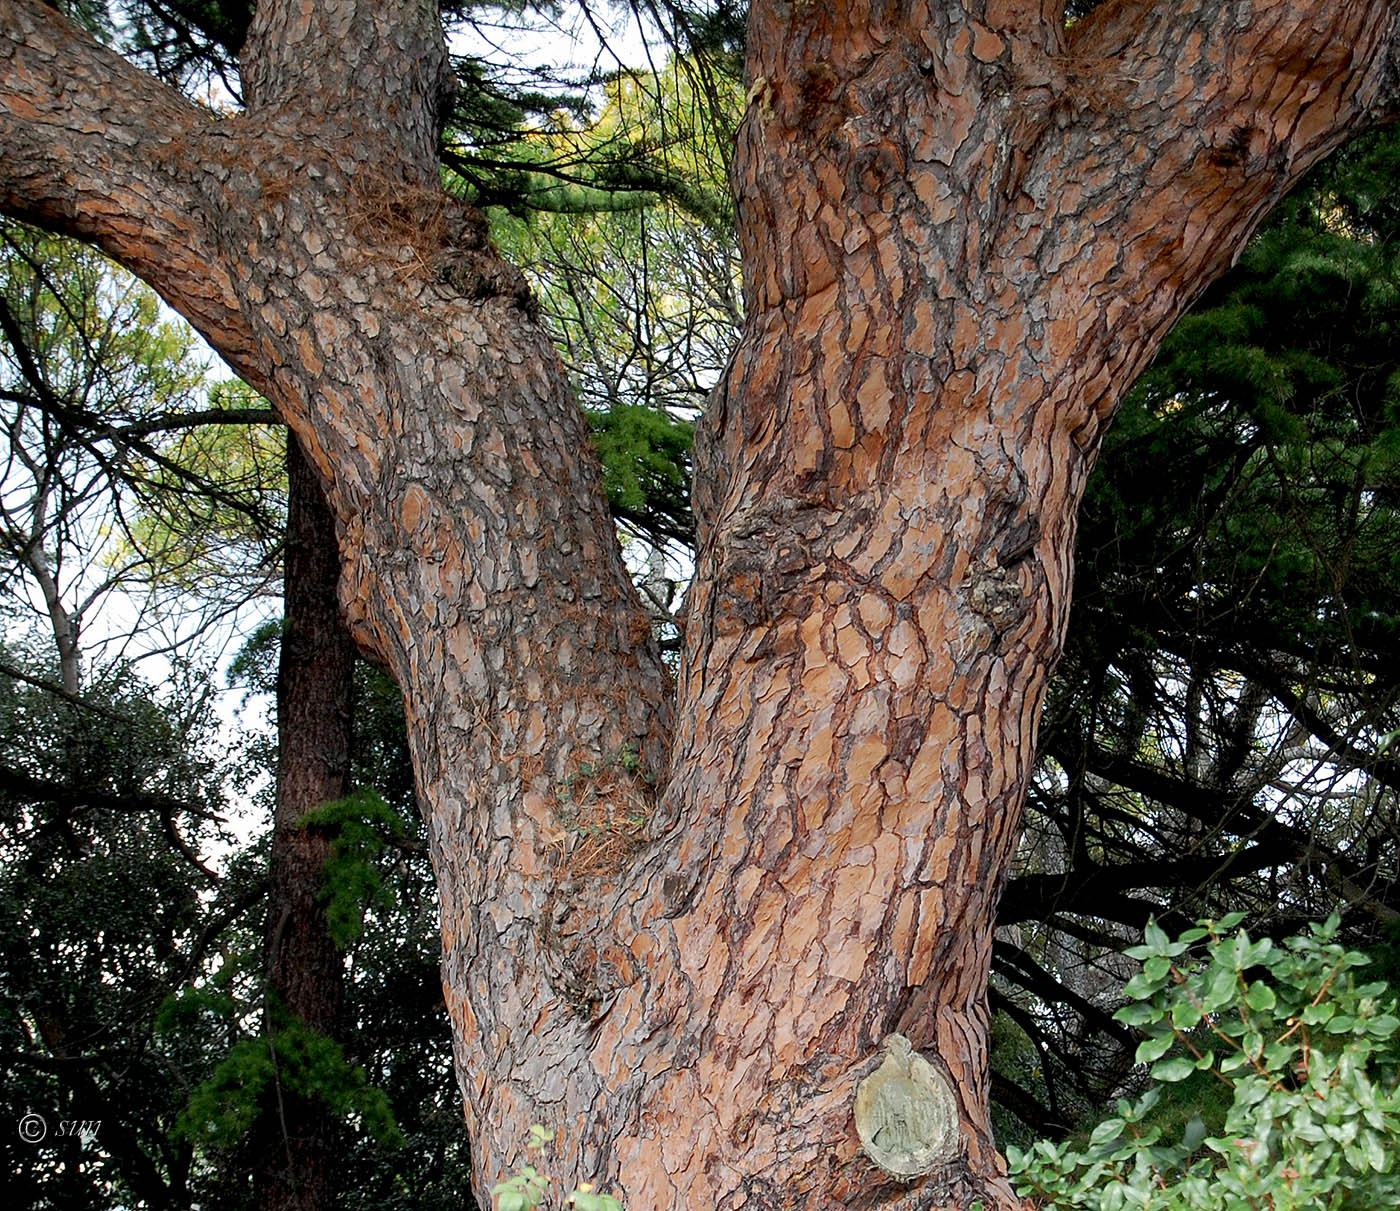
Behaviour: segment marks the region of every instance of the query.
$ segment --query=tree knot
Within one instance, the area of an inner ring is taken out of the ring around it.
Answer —
[[[955,1155],[959,1147],[957,1104],[949,1080],[913,1047],[905,1036],[895,1033],[885,1038],[883,1062],[857,1085],[853,1115],[863,1151],[881,1170],[897,1178],[909,1180],[926,1174]]]

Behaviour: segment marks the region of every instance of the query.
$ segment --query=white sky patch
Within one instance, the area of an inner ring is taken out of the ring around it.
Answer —
[[[555,14],[536,11],[518,14],[479,12],[470,24],[450,33],[449,42],[453,53],[473,56],[494,64],[511,63],[530,68],[555,68],[607,72],[623,68],[648,67],[660,42],[659,31],[647,28],[629,8],[609,14],[570,5]]]

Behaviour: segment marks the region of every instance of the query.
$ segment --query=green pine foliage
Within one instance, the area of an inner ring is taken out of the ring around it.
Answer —
[[[401,840],[407,830],[403,818],[376,791],[363,788],[342,799],[330,802],[302,816],[297,826],[329,835],[333,850],[323,869],[323,896],[328,927],[333,941],[344,951],[363,934],[365,911],[372,905],[381,909],[392,908],[392,894],[382,875],[379,862],[390,842]]]
[[[307,1028],[302,1022],[288,1019],[277,1031],[239,1040],[207,1079],[194,1088],[179,1118],[176,1133],[198,1144],[210,1154],[233,1153],[244,1145],[260,1113],[274,1113],[277,1097],[295,1097],[322,1103],[334,1117],[353,1122],[370,1140],[383,1147],[399,1148],[404,1142],[385,1093],[368,1083],[364,1068],[351,1063],[338,1043]]]
[[[645,532],[687,543],[693,529],[689,498],[689,466],[694,424],[654,407],[622,401],[607,409],[588,413],[593,439],[603,470],[604,485],[614,516],[631,522]]]

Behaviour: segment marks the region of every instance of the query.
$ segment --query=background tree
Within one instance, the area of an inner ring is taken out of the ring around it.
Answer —
[[[321,1071],[301,1071],[293,1088],[337,1112],[336,1200],[343,1207],[471,1210],[469,1151],[460,1123],[460,1095],[453,1080],[451,1042],[438,972],[439,918],[421,816],[415,800],[400,697],[385,676],[357,662],[354,683],[351,795],[303,816],[304,825],[329,841],[329,862],[323,869],[325,915],[346,969],[339,1058]],[[206,1162],[234,1199],[225,1205],[245,1207],[252,1196],[249,1178],[259,1160],[244,1130],[266,1103],[272,1073],[258,1015],[264,1002],[260,975],[244,998],[239,1028],[216,1061],[223,1061],[189,1105],[187,1125],[207,1147]],[[271,696],[276,686],[284,631],[275,624],[263,627],[236,661],[235,676],[251,690]],[[369,1100],[380,1119],[382,1145],[354,1123],[356,1099],[374,1091]],[[249,935],[249,954],[261,954],[261,941]],[[258,859],[264,861],[265,838],[258,841]],[[256,974],[265,970],[255,958],[249,964]],[[303,1038],[292,1028],[292,1044]]]
[[[15,1136],[11,1170],[34,1206],[251,1206],[246,1154],[224,1148],[202,1112],[245,1121],[259,1094],[237,1080],[238,1061],[288,1027],[255,1037],[268,986],[251,921],[268,894],[266,841],[233,856],[223,821],[234,796],[256,786],[274,752],[258,743],[230,752],[215,714],[207,665],[188,663],[189,638],[271,583],[277,563],[266,546],[280,528],[275,446],[246,425],[270,415],[234,383],[206,387],[188,332],[158,315],[155,297],[94,253],[11,226],[3,287],[7,517],[13,563],[5,568],[5,753],[0,789],[8,822],[2,881],[6,1101],[16,1120],[39,1113],[51,1133],[39,1142]],[[412,795],[385,746],[402,753],[402,718],[377,709],[364,748],[398,804],[371,817],[415,868],[386,876],[376,907],[388,953],[374,959],[373,995],[355,995],[345,1021],[350,1056],[392,1079],[410,1141],[389,1169],[363,1135],[341,1122],[337,1172],[365,1171],[357,1196],[416,1206],[463,1206],[461,1161],[445,1025],[423,1006],[418,954],[436,944],[435,914],[416,905],[427,859],[413,842]],[[333,1056],[314,1071],[313,1105],[381,1109],[350,1062]],[[342,859],[340,917],[359,926],[370,857],[389,863],[362,835]],[[325,858],[344,834],[369,827],[355,816],[305,829],[282,828],[294,849],[311,833]],[[158,690],[119,656],[169,652]],[[285,946],[275,990],[310,1018],[290,984]],[[91,1138],[59,1136],[61,1121],[103,1122]],[[322,917],[319,876],[300,907],[312,923]],[[359,1023],[369,1013],[398,1027],[365,1036]],[[274,1144],[300,1089],[288,1082]],[[407,1042],[417,1058],[390,1064],[390,1048]],[[108,616],[129,598],[137,603],[113,629]],[[272,913],[279,941],[298,930]],[[442,1127],[444,1095],[453,1129]]]
[[[160,318],[154,296],[90,251],[8,224],[0,232],[0,412],[4,419],[0,536],[6,557],[0,579],[6,634],[0,659],[5,739],[0,785],[6,819],[3,876],[6,1099],[16,1116],[39,1113],[53,1132],[37,1145],[17,1137],[10,1171],[38,1206],[86,1205],[97,1188],[152,1206],[178,1205],[189,1197],[191,1152],[172,1132],[186,1077],[156,1046],[157,1012],[166,991],[200,972],[217,929],[246,908],[252,892],[239,880],[222,883],[207,864],[208,847],[222,843],[226,796],[214,739],[213,700],[199,662],[170,655],[163,692],[152,688],[126,657],[169,653],[171,639],[197,632],[262,580],[255,562],[230,563],[221,599],[200,598],[199,550],[217,515],[253,532],[267,520],[257,465],[228,460],[226,478],[216,482],[180,460],[192,431],[232,415],[209,407],[199,386],[205,371],[188,330]],[[111,1121],[102,1141],[59,1135],[60,1120]],[[188,613],[164,613],[175,597],[162,573],[186,587]],[[184,529],[184,545],[175,550],[172,525]]]
[[[338,1043],[344,1037],[345,964],[327,916],[325,868],[333,853],[332,833],[311,822],[311,813],[351,793],[355,649],[340,619],[336,593],[339,571],[334,525],[317,483],[293,444],[287,450],[288,507],[283,556],[284,614],[276,690],[278,731],[277,789],[269,865],[269,898],[264,938],[266,977],[265,1036],[275,1071],[281,1067],[279,1039],[289,1023]],[[337,1186],[338,1121],[327,1101],[276,1081],[269,1090],[251,1149],[256,1165],[257,1206],[315,1211],[334,1205]]]
[[[112,677],[78,706],[8,679],[0,681],[7,766],[0,802],[6,839],[0,874],[5,1103],[17,1121],[28,1113],[41,1115],[49,1130],[38,1144],[10,1132],[2,1146],[12,1189],[30,1207],[81,1207],[105,1205],[187,1206],[192,1195],[191,1150],[173,1131],[188,1077],[157,1042],[155,1014],[163,999],[203,962],[219,920],[236,911],[245,890],[218,884],[190,863],[191,852],[217,836],[214,820],[223,807],[218,764],[199,749],[208,743],[209,712],[178,711],[129,675]],[[95,1139],[58,1135],[63,1120],[102,1122]]]
[[[269,468],[252,440],[231,429],[210,437],[222,422],[239,427],[272,417],[266,406],[223,408],[203,399],[204,363],[187,328],[160,319],[154,294],[114,275],[104,257],[10,223],[0,229],[0,331],[3,335],[5,460],[0,520],[11,622],[23,626],[27,602],[40,613],[56,647],[59,685],[72,696],[84,686],[78,655],[87,618],[101,608],[108,618],[101,659],[111,663],[123,655],[120,614],[133,618],[125,635],[142,634],[144,654],[177,648],[184,637],[207,629],[214,620],[265,589],[269,579],[259,540],[275,524],[260,504]],[[200,444],[219,447],[217,476]]]

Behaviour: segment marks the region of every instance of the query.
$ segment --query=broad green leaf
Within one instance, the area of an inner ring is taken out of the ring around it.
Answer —
[[[1195,1070],[1195,1057],[1175,1057],[1158,1062],[1150,1071],[1154,1079],[1165,1083],[1169,1083],[1183,1080]]]

